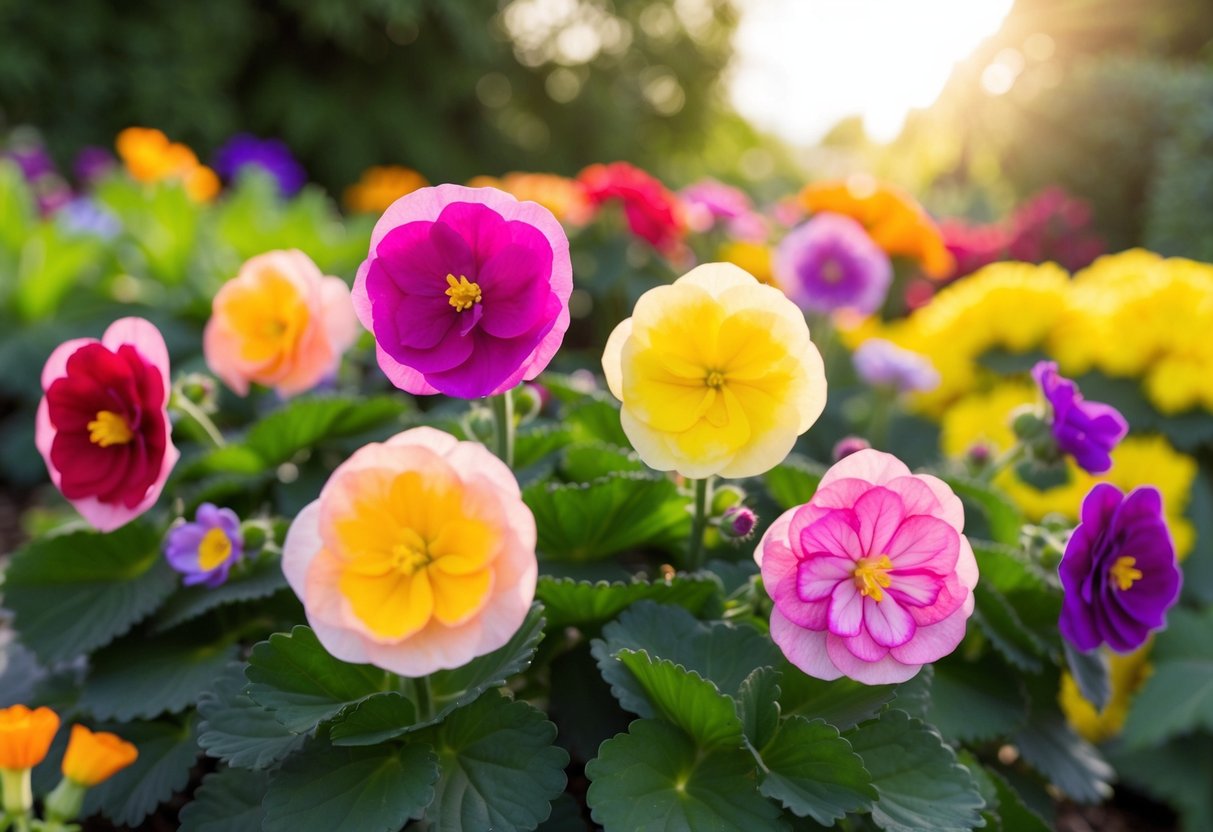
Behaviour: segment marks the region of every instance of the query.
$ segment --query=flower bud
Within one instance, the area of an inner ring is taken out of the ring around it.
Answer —
[[[738,541],[748,539],[753,533],[757,524],[757,516],[751,509],[739,505],[726,510],[721,517],[720,528],[723,536],[729,539]]]
[[[832,452],[832,458],[835,463],[848,456],[863,450],[869,449],[871,446],[867,440],[857,436],[848,436],[838,441],[834,446]]]

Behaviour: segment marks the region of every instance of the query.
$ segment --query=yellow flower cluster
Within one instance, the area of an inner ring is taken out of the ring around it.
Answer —
[[[153,182],[176,179],[182,182],[189,197],[196,202],[207,202],[214,198],[220,190],[220,182],[214,171],[200,163],[194,151],[184,144],[170,141],[162,131],[153,128],[129,127],[120,132],[116,139],[116,149],[130,175],[139,182]]]
[[[1068,721],[1080,735],[1089,741],[1099,743],[1118,735],[1123,727],[1133,696],[1153,671],[1148,661],[1150,646],[1146,645],[1133,653],[1124,655],[1109,652],[1109,678],[1111,694],[1102,711],[1097,711],[1093,704],[1083,698],[1073,677],[1067,673],[1063,675],[1059,699],[1060,706]]]
[[[1176,258],[1166,259],[1141,249],[1102,258],[1075,276],[1062,321],[1049,346],[1064,371],[1074,374],[1096,368],[1110,376],[1140,378],[1147,398],[1160,411],[1171,415],[1197,406],[1213,411],[1213,284],[1213,265]]]
[[[1032,520],[1039,520],[1050,513],[1076,520],[1084,496],[1096,482],[1106,481],[1125,491],[1148,484],[1157,487],[1162,496],[1168,524],[1181,560],[1191,551],[1195,538],[1195,529],[1185,514],[1198,468],[1193,458],[1177,451],[1161,436],[1129,436],[1111,452],[1113,465],[1108,473],[1096,476],[1087,473],[1068,460],[1069,478],[1067,483],[1042,491],[1020,480],[1013,469],[1003,470],[994,481]],[[1015,440],[1009,425],[1011,413],[1018,407],[1036,402],[1038,395],[1032,385],[1024,381],[1006,380],[988,391],[967,396],[948,408],[941,421],[941,447],[946,456],[960,458],[975,444],[984,443],[995,453],[1008,450]]]

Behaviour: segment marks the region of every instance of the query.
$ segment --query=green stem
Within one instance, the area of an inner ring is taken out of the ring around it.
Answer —
[[[508,390],[491,399],[494,425],[495,453],[509,467],[513,468],[514,444],[514,424],[512,391]]]
[[[1013,447],[994,460],[980,475],[986,482],[991,481],[1004,470],[1014,465],[1026,457],[1026,446],[1021,442],[1017,442]]]
[[[893,411],[896,405],[897,393],[896,389],[881,389],[874,392],[872,410],[867,431],[867,438],[872,447],[879,449],[884,447],[887,442]]]
[[[215,446],[219,448],[225,447],[226,443],[221,433],[206,414],[183,394],[179,393],[173,397],[172,406],[189,417],[204,431]]]
[[[687,565],[688,571],[696,571],[702,567],[704,555],[704,536],[708,519],[708,508],[710,501],[712,487],[711,476],[694,481],[694,511]]]
[[[419,720],[429,720],[433,715],[431,682],[429,676],[413,678],[413,691],[416,699],[417,715]]]

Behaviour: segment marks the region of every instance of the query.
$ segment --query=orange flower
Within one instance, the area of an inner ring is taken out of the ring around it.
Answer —
[[[955,268],[955,260],[944,244],[943,236],[934,222],[913,198],[899,189],[866,176],[852,176],[847,179],[808,184],[799,194],[800,204],[810,212],[832,212],[851,217],[862,224],[876,244],[889,254],[908,257],[918,261],[928,275],[935,279],[948,278]]]
[[[575,180],[555,174],[545,173],[509,172],[499,178],[479,175],[468,182],[468,187],[491,187],[507,192],[519,200],[536,202],[551,211],[561,223],[576,226],[584,225],[588,221],[591,211],[584,188]]]
[[[373,166],[364,171],[358,182],[346,189],[342,199],[349,210],[356,213],[381,213],[399,198],[428,185],[428,181],[417,171],[401,166]]]
[[[72,726],[69,742],[62,763],[62,771],[65,777],[84,787],[92,787],[108,779],[122,769],[132,764],[139,754],[134,745],[109,732],[94,732],[78,723]]]
[[[47,753],[60,724],[59,715],[44,706],[33,710],[19,704],[0,710],[0,769],[15,770],[29,769],[41,762]]]
[[[194,202],[205,202],[217,196],[220,186],[218,178],[212,170],[200,163],[195,153],[186,145],[170,141],[162,131],[153,128],[129,127],[120,132],[116,139],[116,149],[132,178],[142,182],[154,182],[170,179],[177,179],[183,182],[188,195]]]

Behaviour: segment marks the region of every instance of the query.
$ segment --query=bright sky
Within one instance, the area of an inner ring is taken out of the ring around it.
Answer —
[[[983,39],[996,32],[1014,0],[743,0],[729,95],[738,111],[757,125],[798,146],[816,142],[843,116],[863,115],[868,134],[883,142],[895,138],[909,109],[928,107],[939,95],[955,63],[967,57]]]

